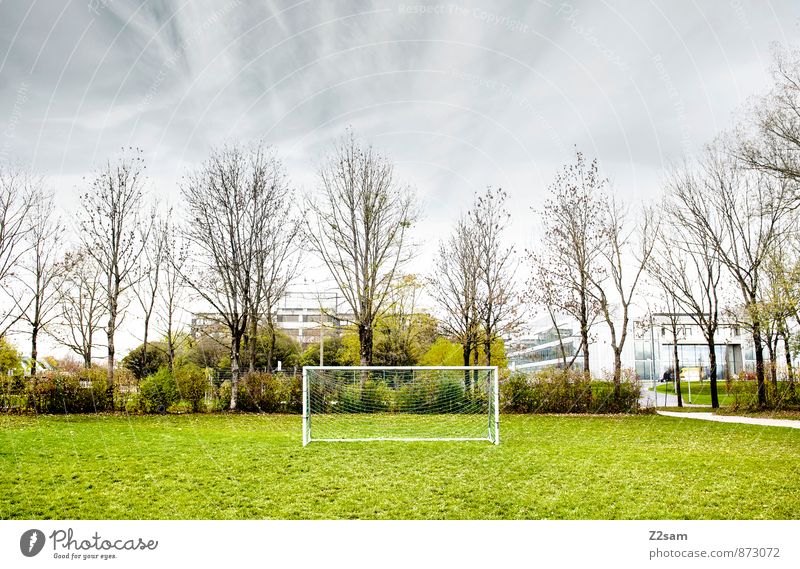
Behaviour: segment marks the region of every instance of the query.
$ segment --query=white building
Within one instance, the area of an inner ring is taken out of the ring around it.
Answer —
[[[557,328],[548,316],[533,321],[527,333],[508,342],[509,367],[519,370],[532,370],[563,366],[562,350],[568,362],[575,356],[575,367],[581,370],[583,363],[579,326],[570,316],[557,316]],[[642,380],[662,379],[674,367],[672,317],[665,314],[638,314],[631,318],[622,356],[623,367],[633,369]],[[718,378],[722,379],[745,370],[755,370],[755,354],[751,337],[748,330],[735,324],[721,323],[716,333],[715,346]],[[677,315],[677,338],[679,363],[683,374],[693,370],[696,375],[708,376],[709,350],[701,329],[688,314]],[[603,319],[598,319],[590,330],[589,363],[591,372],[596,376],[613,369],[614,360],[609,327]],[[779,348],[777,359],[779,363],[785,361],[782,348]]]
[[[320,336],[326,338],[337,334],[353,319],[340,293],[287,292],[276,305],[273,320],[277,328],[299,343],[303,349],[320,341]],[[229,334],[218,316],[212,313],[197,313],[192,317],[191,332],[194,338],[209,336],[222,340]]]

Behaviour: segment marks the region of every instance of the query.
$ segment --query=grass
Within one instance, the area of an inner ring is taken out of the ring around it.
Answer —
[[[707,380],[701,383],[697,382],[692,382],[691,389],[691,404],[711,405],[711,397],[710,384]],[[725,406],[733,403],[733,395],[729,395],[726,391],[724,380],[720,380],[717,385],[719,401],[720,406]],[[671,395],[675,395],[674,383],[662,384],[657,386],[657,391],[662,394],[666,392]],[[687,382],[681,381],[681,391],[684,404],[689,402],[689,396]]]
[[[299,416],[237,414],[166,416],[0,416],[0,517],[4,519],[38,519],[399,518],[441,518],[702,519],[800,518],[800,430],[706,422],[655,416],[502,416],[500,446],[482,442],[426,442],[316,443],[301,447]]]

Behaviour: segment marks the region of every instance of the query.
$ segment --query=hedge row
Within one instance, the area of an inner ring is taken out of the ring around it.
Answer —
[[[604,381],[592,380],[580,371],[570,370],[548,369],[529,374],[521,373],[511,373],[500,385],[501,407],[505,412],[520,413],[637,413],[640,407],[641,384],[632,374],[626,373],[617,393],[613,381]]]
[[[618,394],[612,381],[590,381],[581,371],[545,370],[531,374],[513,373],[502,376],[500,384],[501,411],[515,413],[633,413],[639,411],[640,383],[631,379],[621,382]],[[312,385],[311,412],[401,412],[434,413],[482,412],[488,409],[488,394],[483,391],[466,389],[463,382],[455,378],[436,380],[429,378],[399,386],[392,386],[377,378],[369,378],[362,384],[339,385],[332,389]],[[136,413],[193,412],[228,410],[230,405],[231,385],[227,380],[216,388],[201,367],[183,366],[170,373],[166,367],[136,383],[125,384],[115,393],[113,409]],[[45,373],[32,378],[0,377],[0,408],[4,410],[28,410],[44,413],[88,413],[112,410],[105,370],[98,368],[72,374]],[[237,410],[270,413],[300,413],[302,408],[302,387],[300,375],[257,373],[244,374],[238,386]],[[746,406],[755,398],[755,389],[740,388],[735,404]]]
[[[759,409],[758,398],[758,387],[754,374],[741,374],[737,380],[727,380],[725,386],[726,392],[730,395],[729,406],[732,411],[754,411]],[[800,409],[800,385],[795,381],[778,381],[777,386],[770,381],[765,382],[767,404],[770,409],[779,410],[791,410]]]

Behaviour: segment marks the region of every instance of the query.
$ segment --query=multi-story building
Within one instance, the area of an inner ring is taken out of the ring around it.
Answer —
[[[277,328],[299,343],[302,349],[319,342],[321,338],[325,338],[339,333],[352,319],[352,315],[345,307],[342,296],[336,293],[327,293],[321,294],[302,292],[288,292],[280,300],[274,309],[273,320]],[[229,335],[227,329],[217,314],[209,313],[195,313],[192,318],[191,331],[194,338],[212,337],[222,341]],[[266,320],[262,315],[261,320]]]
[[[674,366],[674,345],[672,321],[676,322],[678,358],[682,373],[692,372],[696,376],[707,377],[709,367],[709,349],[701,329],[689,314],[639,314],[631,319],[622,355],[623,367],[633,369],[641,380],[662,379],[669,376]],[[574,366],[580,369],[583,364],[579,326],[574,319],[564,315],[556,317],[556,326],[549,317],[532,322],[528,334],[508,341],[509,366],[518,370],[531,370],[562,366],[565,356],[567,361],[574,359]],[[719,327],[715,339],[715,350],[718,378],[722,379],[745,370],[755,370],[755,351],[748,330],[738,325],[722,322]],[[613,354],[610,331],[604,320],[598,320],[591,328],[589,347],[589,366],[593,373],[598,375],[613,369]],[[784,361],[783,351],[779,349],[777,361]]]

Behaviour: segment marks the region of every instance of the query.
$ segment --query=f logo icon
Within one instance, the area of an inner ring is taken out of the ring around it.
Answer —
[[[20,539],[20,549],[22,554],[27,557],[33,557],[40,553],[45,544],[45,535],[41,530],[35,529],[24,531]]]

